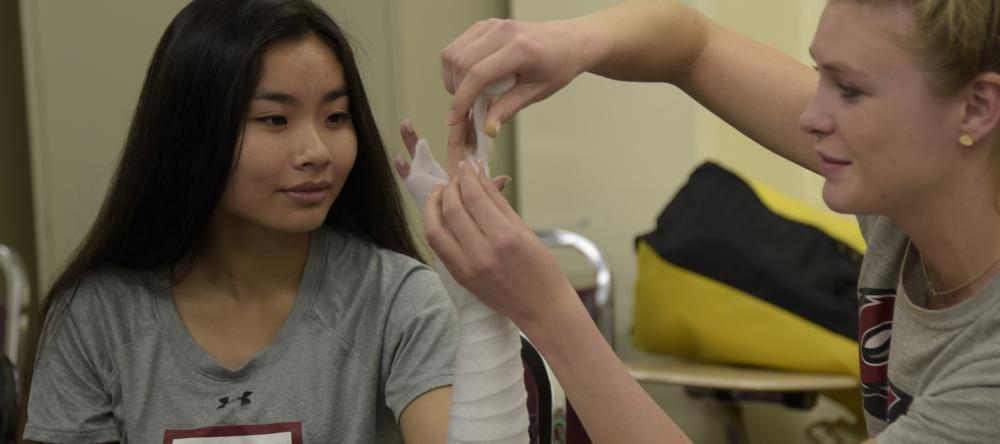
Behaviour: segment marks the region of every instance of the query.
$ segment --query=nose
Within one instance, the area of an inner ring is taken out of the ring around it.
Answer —
[[[294,162],[296,167],[300,169],[309,168],[321,169],[326,167],[332,160],[332,153],[315,125],[308,125],[303,127],[296,141],[296,147],[294,155]]]
[[[834,131],[835,125],[834,120],[823,104],[822,98],[817,91],[812,97],[806,107],[801,114],[798,122],[801,129],[821,139],[825,136],[830,134]]]

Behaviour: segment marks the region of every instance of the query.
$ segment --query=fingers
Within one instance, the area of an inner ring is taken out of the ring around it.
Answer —
[[[471,145],[474,146],[474,141],[472,145],[469,142],[470,137],[475,140],[475,134],[473,126],[468,118],[462,118],[449,130],[447,154],[447,170],[449,177],[454,177],[458,170],[458,164],[465,159],[465,155]]]
[[[498,193],[495,186],[482,173],[483,169],[481,163],[478,172],[468,164],[463,164],[457,177],[460,187],[461,199],[467,212],[475,223],[488,238],[494,239],[502,232],[508,229],[510,224],[507,215],[502,212],[495,201],[489,194],[489,190]]]
[[[471,264],[479,263],[486,257],[490,256],[491,249],[477,220],[470,216],[465,205],[458,181],[452,181],[442,190],[441,213],[443,222],[457,241],[463,252],[463,256],[467,258]]]
[[[462,77],[457,79],[456,88],[446,123],[455,124],[460,116],[467,114],[476,99],[486,87],[507,76],[516,74],[515,71],[518,61],[521,57],[509,46],[504,46],[486,56],[474,64],[470,64],[468,69]]]
[[[403,179],[408,178],[411,170],[411,165],[400,155],[396,155],[394,158],[394,164],[397,174]]]
[[[540,97],[541,86],[536,84],[527,84],[525,85],[517,85],[513,88],[494,100],[488,109],[484,126],[487,133],[490,137],[497,137],[503,124],[509,121],[517,112],[531,104],[545,97]]]
[[[444,224],[442,216],[442,206],[443,188],[439,187],[429,195],[423,210],[423,220],[425,235],[430,246],[453,274],[459,272],[463,264],[468,263],[464,258],[461,246]]]
[[[484,170],[480,167],[480,174],[476,174],[483,190],[499,211],[509,221],[517,220],[523,222],[520,217],[516,212],[509,204],[502,194],[500,193],[510,180],[509,176],[501,176],[495,179],[491,182],[484,174]],[[506,178],[503,184],[504,187],[499,187],[495,186],[497,179],[502,179]]]
[[[450,46],[451,50],[446,49],[443,53],[443,61],[451,68],[450,76],[452,88],[449,92],[454,92],[464,80],[470,68],[500,49],[504,44],[503,40],[496,38],[490,29],[497,26],[488,21],[475,38],[470,38],[461,42],[462,46]]]
[[[495,207],[491,198],[481,187],[485,186],[494,191],[503,188],[511,178],[507,176],[500,176],[491,181],[481,182],[475,169],[463,163],[459,175],[443,188],[439,187],[429,195],[423,209],[425,234],[431,246],[453,273],[466,273],[471,265],[488,261],[492,250],[484,230],[500,231],[506,223],[500,211]],[[469,212],[477,212],[480,216],[473,216]]]
[[[503,175],[504,176],[499,176],[492,179],[491,182],[495,189],[502,192],[511,179],[509,176]]]
[[[408,153],[409,153],[411,160],[415,153],[415,149],[418,139],[419,139],[413,127],[412,120],[409,118],[405,118],[400,125],[400,134]]]
[[[459,69],[457,66],[458,56],[470,43],[479,39],[490,25],[490,21],[479,21],[472,25],[442,51],[441,56],[441,77],[445,87],[449,93],[453,94],[457,86],[457,83],[454,75]]]
[[[418,139],[417,135],[413,127],[411,119],[407,118],[400,123],[400,134],[411,160],[415,155],[415,149]],[[411,166],[400,154],[394,157],[394,165],[397,173],[401,178],[405,179],[410,176]]]

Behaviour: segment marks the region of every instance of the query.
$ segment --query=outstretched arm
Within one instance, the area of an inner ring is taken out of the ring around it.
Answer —
[[[589,15],[566,20],[532,23],[503,20],[488,20],[473,25],[442,52],[442,78],[445,86],[454,96],[448,119],[452,124],[465,114],[483,87],[505,76],[515,73],[518,84],[491,107],[485,128],[492,134],[519,110],[556,92],[581,73],[587,71],[617,80],[673,83],[739,130],[776,153],[813,171],[818,171],[819,160],[813,151],[813,137],[798,128],[798,119],[816,88],[819,78],[816,72],[783,53],[719,25],[696,10],[677,1],[651,0],[633,0]]]

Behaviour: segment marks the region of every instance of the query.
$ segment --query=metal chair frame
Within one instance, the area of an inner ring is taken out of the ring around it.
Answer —
[[[567,401],[565,393],[551,369],[527,338],[522,335],[522,358],[528,371],[533,375],[539,399],[539,417],[537,423],[537,443],[542,444],[589,444],[590,441]],[[534,230],[536,234],[548,248],[570,247],[574,249],[585,257],[595,272],[595,281],[593,291],[593,306],[588,308],[602,334],[609,344],[613,344],[613,319],[610,266],[605,256],[593,242],[580,234],[565,230],[554,229],[552,230]],[[547,409],[550,413],[548,417],[541,417],[542,409]]]
[[[20,352],[22,334],[25,329],[25,324],[22,320],[22,305],[27,302],[30,291],[30,284],[25,266],[21,258],[15,251],[4,244],[0,244],[0,267],[3,271],[6,283],[6,312],[5,329],[3,339],[3,349],[4,353],[16,368]]]
[[[545,245],[551,248],[564,247],[570,247],[581,253],[589,262],[595,271],[594,303],[596,311],[596,316],[595,322],[609,344],[613,346],[614,342],[612,287],[610,265],[605,255],[596,244],[584,236],[574,232],[560,229],[535,230],[535,234],[540,238]]]

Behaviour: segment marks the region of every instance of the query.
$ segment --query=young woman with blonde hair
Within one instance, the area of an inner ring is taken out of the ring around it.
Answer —
[[[466,131],[463,115],[483,86],[513,73],[518,85],[493,105],[486,126],[493,133],[518,110],[553,93],[584,71],[622,80],[672,83],[766,148],[824,177],[823,199],[835,211],[857,214],[868,248],[859,281],[861,380],[869,435],[879,442],[990,442],[1000,433],[1000,237],[1000,0],[832,0],[827,3],[810,49],[817,66],[813,68],[715,23],[693,9],[675,1],[634,1],[574,19],[537,23],[492,20],[475,24],[443,51],[442,78],[454,98],[448,118],[457,134]],[[470,169],[455,167],[459,173],[447,187],[431,196],[424,211],[428,240],[458,280],[490,305],[516,322],[549,360],[595,442],[683,442],[687,438],[629,376],[592,323],[547,251],[489,183]],[[461,151],[458,136],[449,150]]]

